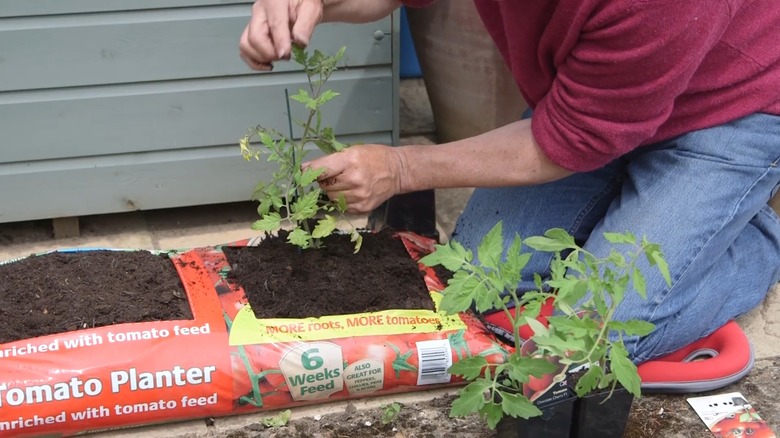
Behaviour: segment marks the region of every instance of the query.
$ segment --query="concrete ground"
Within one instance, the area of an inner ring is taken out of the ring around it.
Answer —
[[[0,261],[40,251],[66,247],[104,247],[158,249],[185,248],[218,244],[256,235],[248,226],[256,217],[254,206],[249,203],[197,207],[80,217],[80,237],[56,239],[52,236],[51,221],[44,220],[0,225]],[[769,294],[762,306],[738,320],[754,346],[757,362],[751,377],[727,389],[748,392],[755,399],[748,399],[776,431],[780,431],[780,406],[775,399],[780,390],[780,382],[777,378],[777,361],[780,353],[780,285]],[[663,396],[647,395],[637,402],[633,408],[643,414],[639,417],[632,417],[634,422],[643,422],[636,427],[664,431],[664,419],[674,416],[678,428],[682,424],[682,431],[669,430],[660,436],[698,436],[690,430],[700,431],[705,428],[685,402],[685,396]],[[257,422],[260,415],[246,415],[205,422],[201,420],[99,434],[103,437],[157,437],[212,436]],[[405,143],[431,142],[433,121],[424,88],[420,81],[404,81],[402,89],[402,129]],[[470,193],[470,189],[437,190],[437,217],[442,236],[448,236]],[[452,389],[391,396],[392,400],[381,398],[352,402],[359,410],[377,407],[392,401],[412,404],[444,394],[453,393]],[[311,416],[344,410],[344,402],[294,410],[293,417]]]

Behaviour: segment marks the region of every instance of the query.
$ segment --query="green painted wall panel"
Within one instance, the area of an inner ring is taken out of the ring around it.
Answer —
[[[230,143],[239,139],[250,127],[260,124],[288,133],[288,121],[285,100],[285,88],[293,95],[304,84],[305,78],[301,73],[268,77],[260,76],[104,87],[100,88],[10,93],[0,94],[0,163],[157,150],[168,150]],[[392,77],[387,69],[337,71],[329,82],[330,88],[342,94],[323,107],[324,116],[323,123],[334,127],[336,134],[355,134],[393,130],[392,97]],[[301,104],[291,101],[294,118],[303,119],[305,113]]]
[[[0,4],[0,17],[31,16],[109,11],[121,11],[178,7],[203,6],[248,3],[252,3],[252,0],[3,0]]]
[[[242,159],[237,146],[222,146],[199,149],[133,154],[87,159],[52,160],[44,162],[16,164],[0,164],[0,206],[0,223],[42,218],[64,217],[115,212],[223,203],[248,200],[255,185],[262,178],[269,178],[273,168],[261,161],[248,162]],[[387,143],[391,141],[391,133],[373,133],[359,137],[344,138],[347,141],[364,141]]]
[[[178,9],[19,19],[0,19],[0,91],[35,89],[226,76],[231,75],[267,75],[251,71],[238,56],[238,41],[248,19],[249,8],[245,5],[230,5],[221,7]],[[344,63],[351,66],[390,65],[392,61],[391,20],[387,19],[375,23],[358,25],[325,24],[315,32],[313,47],[332,54],[342,46],[349,47]],[[290,62],[280,62],[273,73],[298,70],[298,66]],[[387,35],[377,40],[374,35],[377,30]]]

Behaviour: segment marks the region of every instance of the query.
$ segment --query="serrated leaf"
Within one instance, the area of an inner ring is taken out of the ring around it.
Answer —
[[[448,270],[454,272],[460,269],[466,262],[462,253],[459,252],[457,248],[458,242],[450,241],[449,243],[442,245],[436,245],[433,252],[421,258],[419,262],[426,266],[431,267],[441,265]]]
[[[300,46],[293,44],[292,47],[292,58],[294,61],[302,66],[307,66],[307,61],[308,55],[304,48]]]
[[[501,277],[505,280],[506,284],[511,285],[514,289],[520,281],[522,277],[522,271],[529,261],[531,257],[531,253],[521,253],[522,241],[520,236],[516,235],[507,251],[505,262],[500,265],[499,270]]]
[[[342,46],[333,57],[333,59],[337,62],[341,60],[344,56],[346,50],[346,46]]]
[[[635,266],[632,273],[632,279],[634,288],[637,292],[643,299],[647,299],[646,285],[646,281],[640,269]]]
[[[482,374],[483,370],[488,364],[487,360],[481,356],[472,356],[461,360],[452,364],[448,371],[451,374],[462,377],[468,380],[474,380]]]
[[[346,212],[347,208],[347,204],[345,196],[342,191],[337,197],[336,201],[335,201],[337,208],[339,212]]]
[[[554,327],[556,331],[568,334],[578,338],[584,337],[595,330],[597,335],[598,332],[596,327],[589,327],[587,322],[585,322],[590,320],[581,320],[577,318],[571,318],[559,316],[548,317],[549,324]]]
[[[501,406],[491,401],[487,401],[484,405],[479,411],[479,416],[486,424],[490,429],[494,429],[503,417],[503,412]]]
[[[636,245],[636,238],[633,234],[629,232],[625,233],[619,233],[605,232],[603,234],[606,239],[607,240],[612,243],[619,244],[629,244]]]
[[[564,250],[569,248],[569,245],[565,244],[553,239],[547,237],[539,236],[533,236],[526,239],[525,242],[526,245],[538,251],[549,252],[555,252]]]
[[[326,90],[318,97],[317,102],[318,100],[318,106],[323,104],[327,102],[340,95],[341,94],[332,90]]]
[[[655,328],[655,325],[649,322],[640,320],[631,320],[626,322],[613,320],[607,323],[608,328],[617,332],[622,332],[629,336],[646,336],[653,332]]]
[[[525,319],[526,325],[527,323],[534,333],[534,336],[546,336],[549,334],[549,330],[544,325],[534,318],[530,318],[526,317]]]
[[[274,231],[280,228],[281,224],[281,217],[279,213],[275,212],[271,212],[262,217],[261,219],[254,222],[251,227],[253,230],[269,232]]]
[[[318,210],[317,202],[322,192],[318,189],[316,190],[311,190],[302,197],[299,198],[292,204],[290,209],[291,213],[291,219],[298,221],[302,221],[314,217]]]
[[[290,98],[291,99],[304,104],[308,107],[311,102],[313,102],[312,98],[307,91],[303,89],[299,89],[297,93],[298,94],[291,95],[289,96]]]
[[[501,408],[504,413],[513,417],[526,419],[541,415],[543,413],[536,406],[525,397],[519,394],[514,394],[499,390],[497,391],[501,398]]]
[[[502,222],[499,220],[483,238],[477,248],[477,256],[482,266],[492,269],[497,269],[503,252],[503,245]]]
[[[467,311],[470,308],[473,301],[472,294],[466,291],[456,289],[445,292],[439,305],[440,310],[445,314],[450,315]]]
[[[310,239],[311,237],[308,232],[300,228],[294,228],[289,234],[287,240],[290,243],[304,249],[308,248],[310,245]]]
[[[312,232],[312,237],[316,239],[320,239],[328,236],[332,234],[336,227],[337,223],[336,219],[329,215],[325,215],[324,219],[320,219]]]
[[[603,369],[599,366],[595,364],[591,364],[589,368],[579,379],[575,387],[575,391],[579,397],[581,397],[589,393],[595,389],[604,375]]]
[[[355,253],[359,252],[360,248],[362,247],[363,237],[358,230],[354,229],[351,232],[350,237],[350,241],[355,244],[353,253]]]
[[[261,422],[265,427],[271,428],[280,427],[284,426],[288,424],[291,418],[291,410],[287,410],[283,411],[274,416],[267,418],[262,419]]]
[[[516,355],[513,355],[509,363],[513,366],[521,370],[523,374],[537,377],[541,377],[556,372],[558,368],[546,358],[532,357]]]
[[[478,411],[485,405],[485,398],[484,393],[489,387],[493,383],[485,379],[479,379],[470,383],[462,389],[458,391],[458,397],[453,401],[451,406],[450,417],[462,417]]]
[[[609,355],[611,371],[613,372],[618,382],[636,397],[640,397],[640,381],[635,364],[628,359],[628,354],[624,346],[619,343],[614,343],[611,348]]]
[[[298,178],[297,184],[301,186],[307,186],[311,184],[318,179],[318,178],[326,169],[323,168],[315,169],[309,167],[303,170],[303,171]]]
[[[646,247],[645,252],[646,257],[649,263],[653,266],[657,266],[657,267],[665,280],[668,286],[671,286],[672,283],[668,265],[658,245],[652,244]]]

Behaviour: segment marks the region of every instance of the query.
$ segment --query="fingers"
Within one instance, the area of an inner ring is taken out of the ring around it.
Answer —
[[[278,59],[276,53],[273,42],[271,39],[266,12],[263,6],[266,2],[257,2],[253,7],[253,11],[252,16],[241,37],[239,45],[241,58],[252,68],[256,70],[270,70],[273,68],[271,63]]]
[[[343,196],[347,203],[348,211],[352,213],[367,213],[398,192],[398,182],[399,174],[394,163],[394,153],[391,147],[376,145],[356,145],[337,153],[331,154],[305,164],[304,166],[316,169],[325,169],[318,180],[321,189],[334,201]]]
[[[265,0],[255,3],[255,5],[261,4],[265,6],[265,11],[267,18],[267,23],[273,43],[274,56],[278,59],[289,59],[291,51],[290,18],[290,0]]]
[[[302,46],[308,46],[315,27],[322,19],[323,13],[322,0],[303,0],[300,5],[293,18],[294,23],[292,29],[292,37],[294,42]]]

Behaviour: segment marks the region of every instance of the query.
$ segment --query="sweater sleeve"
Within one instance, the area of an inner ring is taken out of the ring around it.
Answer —
[[[537,104],[532,121],[533,134],[542,149],[553,162],[571,171],[591,171],[634,149],[652,137],[672,112],[675,98],[685,91],[688,83],[707,53],[719,40],[730,20],[730,11],[725,1],[657,0],[633,0],[630,8],[625,8],[626,2],[611,2],[624,6],[618,10],[603,10],[587,20],[572,50],[558,62],[556,76],[549,91]]]

